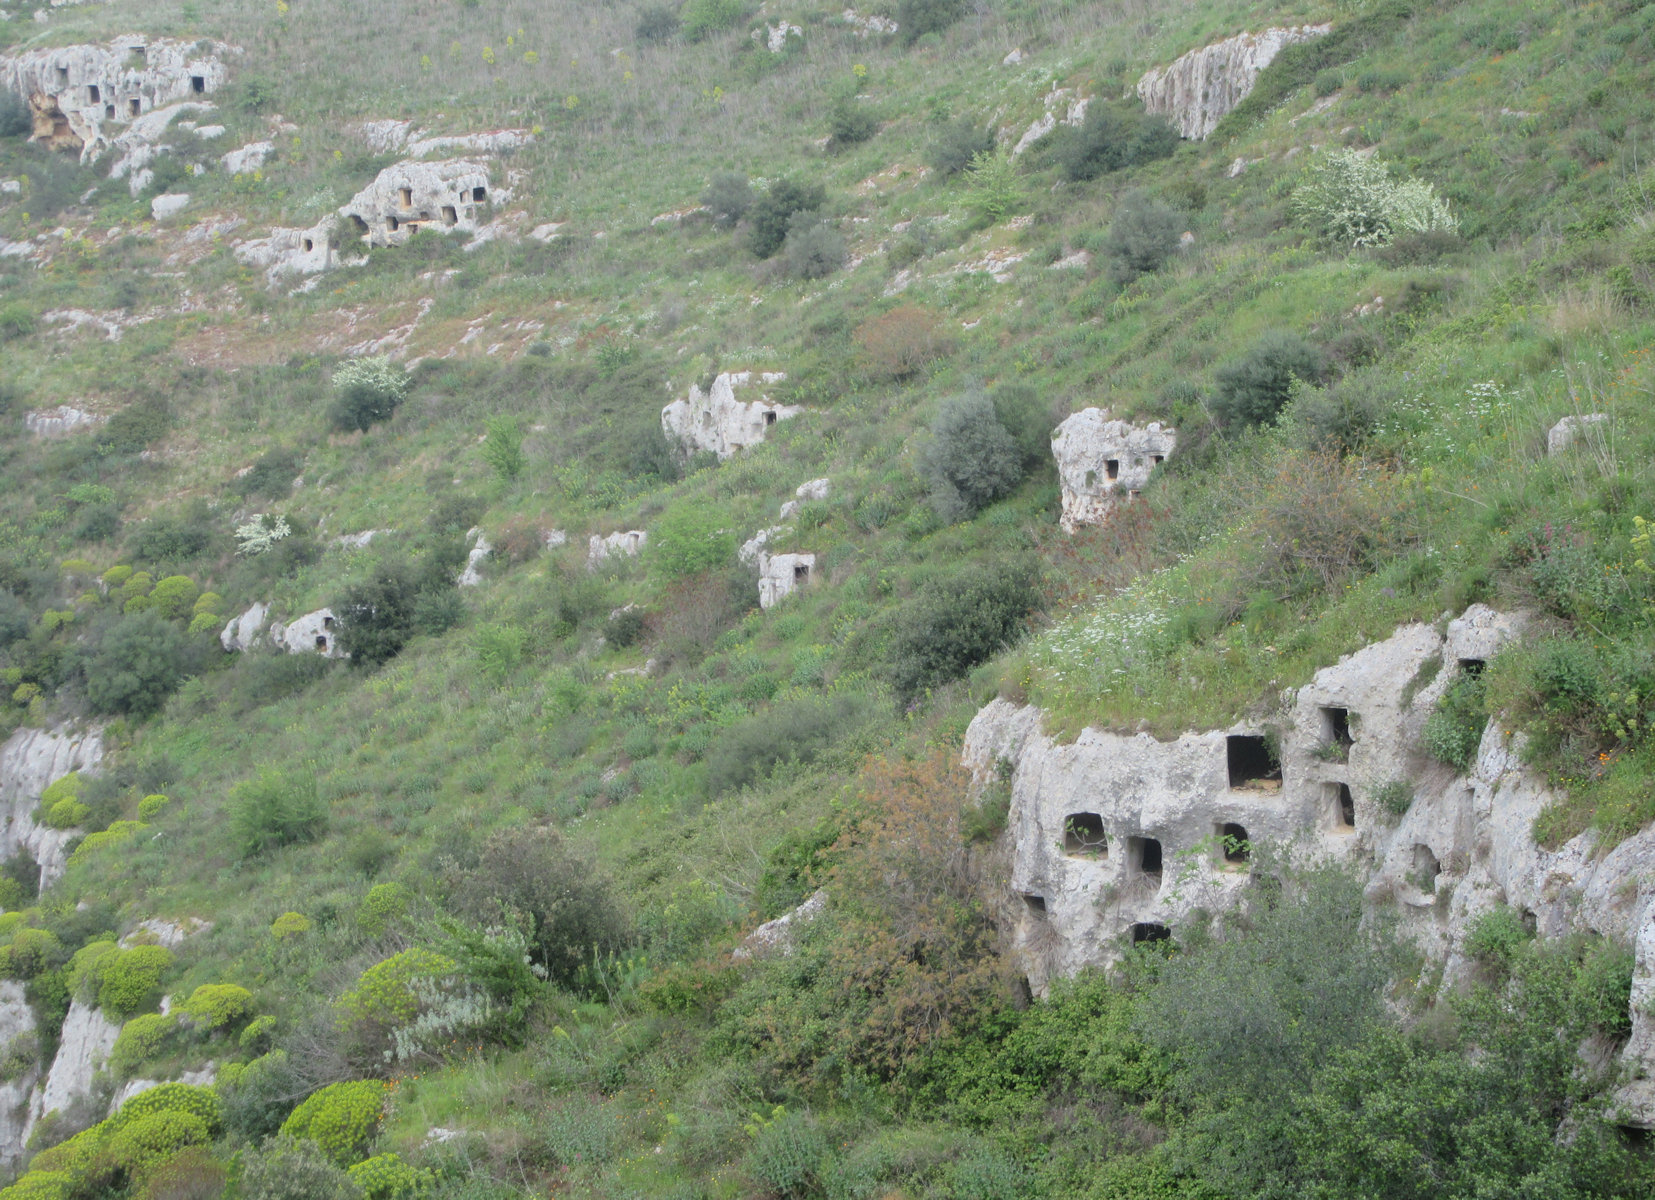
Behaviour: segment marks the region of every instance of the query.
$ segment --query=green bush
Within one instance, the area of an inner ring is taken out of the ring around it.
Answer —
[[[1333,150],[1319,157],[1307,171],[1305,179],[1293,193],[1293,213],[1330,242],[1350,248],[1387,245],[1397,236],[1455,232],[1458,224],[1447,205],[1427,182],[1414,179],[1393,180],[1387,165],[1351,150]]]
[[[1463,772],[1469,769],[1475,756],[1487,722],[1485,707],[1486,686],[1481,675],[1464,674],[1453,682],[1438,701],[1423,730],[1423,739],[1426,750],[1435,758]]]
[[[729,528],[727,516],[722,511],[704,503],[684,503],[676,506],[663,515],[651,531],[647,550],[651,566],[670,579],[679,579],[698,574],[723,566],[734,559],[736,548],[735,533]]]
[[[105,1153],[133,1181],[143,1181],[154,1168],[186,1147],[203,1145],[211,1141],[211,1134],[206,1123],[199,1117],[181,1111],[161,1111],[127,1122],[109,1138]]]
[[[140,1119],[164,1112],[184,1113],[201,1121],[210,1134],[217,1134],[222,1123],[222,1112],[219,1099],[212,1088],[170,1081],[147,1090],[130,1099],[105,1123],[112,1132]]]
[[[392,1152],[376,1155],[350,1167],[348,1171],[349,1180],[360,1189],[364,1200],[394,1200],[415,1195],[427,1181],[426,1173],[417,1170],[404,1161],[398,1154]]]
[[[1386,782],[1375,789],[1374,800],[1381,810],[1395,817],[1404,816],[1412,804],[1414,795],[1412,786],[1405,779],[1397,779]]]
[[[280,1132],[287,1137],[312,1141],[321,1148],[329,1162],[340,1168],[359,1161],[376,1132],[383,1114],[386,1092],[385,1085],[375,1080],[359,1080],[332,1084],[313,1094],[299,1105],[282,1125]]]
[[[302,914],[292,911],[280,914],[271,925],[272,936],[280,942],[307,932],[311,927],[311,921]]]
[[[349,654],[352,667],[368,668],[378,666],[396,656],[411,639],[419,633],[440,634],[464,613],[451,610],[459,601],[447,563],[431,559],[418,570],[400,558],[381,561],[368,579],[346,587],[334,606],[340,648]]]
[[[111,935],[107,935],[108,940],[98,940],[89,942],[76,951],[70,958],[66,972],[66,982],[73,995],[84,1004],[95,1005],[98,990],[102,983],[104,968],[121,952]]]
[[[294,1108],[293,1096],[302,1093],[304,1086],[285,1051],[276,1050],[254,1059],[239,1070],[223,1069],[217,1087],[222,1100],[224,1124],[228,1130],[255,1143],[276,1133]]]
[[[820,1186],[830,1151],[830,1142],[814,1117],[803,1113],[785,1112],[767,1121],[759,1129],[744,1161],[747,1171],[770,1192],[787,1200],[814,1194]]]
[[[49,929],[27,927],[16,930],[9,945],[0,948],[0,975],[25,982],[32,980],[44,972],[56,969],[63,964],[68,955],[59,938]]]
[[[29,135],[33,128],[33,121],[29,109],[23,100],[14,93],[7,91],[0,95],[0,137],[9,138],[19,138]]]
[[[740,720],[720,732],[707,758],[706,784],[710,794],[715,796],[762,780],[784,764],[803,766],[809,764],[876,718],[876,702],[864,693],[836,693],[828,696],[806,695],[772,704],[761,712]]]
[[[236,848],[242,856],[251,857],[288,845],[308,843],[321,837],[327,827],[328,811],[319,794],[314,775],[307,772],[267,771],[254,780],[245,781],[232,788],[230,799],[230,825]]]
[[[687,0],[680,12],[682,34],[687,40],[694,42],[734,27],[741,20],[745,10],[743,0]]]
[[[1535,934],[1524,923],[1520,913],[1512,907],[1501,905],[1481,915],[1473,921],[1464,941],[1464,952],[1483,966],[1495,968],[1502,972],[1509,971],[1518,954],[1533,941]]]
[[[389,419],[407,396],[410,381],[406,371],[383,356],[346,361],[333,373],[332,384],[335,398],[329,413],[333,424],[342,431],[367,431],[373,424]]]
[[[281,1137],[272,1140],[261,1149],[250,1149],[244,1153],[241,1192],[242,1200],[360,1200],[361,1192],[344,1169],[339,1166],[312,1140]]]
[[[235,493],[245,498],[264,497],[280,499],[286,497],[292,492],[293,482],[301,474],[303,463],[301,454],[293,449],[277,448],[266,452],[253,462],[245,474],[235,479],[230,486]]]
[[[355,987],[343,993],[336,1004],[342,1018],[350,1023],[389,1030],[407,1024],[418,1015],[422,1003],[413,986],[420,980],[440,980],[454,974],[457,964],[446,956],[417,947],[398,952],[363,971]]]
[[[31,1170],[19,1178],[16,1182],[0,1191],[0,1200],[73,1200],[75,1177],[65,1172]],[[5,94],[10,99],[10,93]]]
[[[182,1012],[201,1028],[218,1030],[249,1018],[255,1013],[252,993],[246,988],[231,984],[210,984],[197,987],[182,1006]]]
[[[127,1018],[153,1005],[159,997],[159,987],[162,974],[173,964],[173,954],[165,948],[157,945],[140,945],[121,950],[105,959],[100,963],[101,979],[97,994],[98,1004],[110,1015]]]
[[[148,827],[143,821],[115,821],[102,831],[90,834],[81,840],[69,859],[70,865],[77,866],[89,861],[102,851],[120,846]]]
[[[1342,454],[1360,451],[1383,421],[1393,410],[1400,396],[1400,390],[1383,372],[1372,370],[1340,380],[1326,388],[1308,387],[1301,389],[1284,415],[1286,423],[1293,428],[1300,443],[1308,449]]]
[[[924,691],[955,679],[1016,641],[1022,630],[1024,618],[1038,603],[1034,572],[1029,565],[1017,562],[998,562],[970,568],[955,576],[929,584],[899,611],[889,650],[888,671],[900,700],[907,703]]]
[[[192,579],[183,575],[173,575],[162,579],[155,584],[149,596],[153,610],[172,620],[178,620],[190,615],[201,590]]]
[[[357,925],[368,937],[379,937],[405,918],[409,912],[414,898],[408,888],[398,882],[387,882],[372,886],[357,910]]]
[[[642,610],[632,606],[628,606],[613,613],[604,624],[603,634],[606,644],[615,648],[626,648],[636,644],[642,640],[646,632],[646,618]]]
[[[105,447],[117,454],[137,454],[166,436],[173,426],[174,418],[170,404],[164,395],[154,391],[113,414],[99,435],[100,448]]]
[[[1066,130],[1059,136],[1053,151],[1067,178],[1076,182],[1090,180],[1110,172],[1144,164],[1172,154],[1181,139],[1177,128],[1163,117],[1149,114],[1140,109],[1106,103],[1099,99],[1089,106],[1084,121],[1078,129]]]
[[[87,701],[98,711],[144,717],[156,712],[183,680],[193,667],[193,652],[181,629],[155,612],[138,612],[125,616],[106,633],[84,666]]]
[[[978,126],[968,119],[960,118],[946,123],[938,129],[928,149],[927,157],[930,165],[939,176],[946,178],[968,170],[977,155],[992,155],[995,147],[995,135],[992,126]]]
[[[54,829],[69,829],[81,825],[91,811],[88,806],[71,797],[59,801],[46,812],[44,824]]]
[[[178,1029],[176,1015],[151,1013],[134,1016],[123,1026],[111,1051],[109,1061],[110,1069],[122,1078],[134,1076],[138,1067],[156,1057]]]
[[[651,5],[641,9],[634,31],[634,40],[645,45],[655,45],[669,41],[680,32],[682,23],[678,14],[673,8],[663,5]]]
[[[820,185],[804,185],[786,177],[773,182],[765,192],[754,200],[747,212],[749,249],[759,259],[769,259],[781,250],[794,217],[800,213],[815,213],[826,203],[826,190]]]
[[[943,520],[952,522],[968,518],[984,506],[1012,491],[1024,476],[1024,456],[996,414],[993,402],[979,392],[945,399],[931,427],[931,438],[921,455],[921,466],[932,489],[932,503]]]
[[[213,513],[202,504],[191,505],[184,513],[157,516],[144,523],[132,534],[127,543],[127,549],[136,558],[154,563],[175,563],[197,558],[207,553],[219,534]]]
[[[139,819],[148,822],[160,815],[168,806],[170,802],[168,796],[161,794],[151,794],[143,798],[140,802],[137,810]]]
[[[825,277],[844,267],[848,252],[844,238],[831,223],[817,219],[813,213],[797,213],[790,222],[782,252],[782,259],[789,274],[797,278],[811,280]]]
[[[701,203],[708,208],[717,224],[727,228],[733,226],[743,218],[754,203],[754,194],[747,176],[736,172],[718,172],[712,176],[708,187],[701,197]]]
[[[829,116],[829,130],[833,143],[840,146],[859,144],[870,140],[878,131],[880,124],[879,116],[868,106],[860,103],[853,97],[844,97],[835,102]]]
[[[481,448],[482,457],[501,480],[509,482],[520,475],[528,462],[522,450],[523,435],[517,421],[510,417],[501,416],[488,419],[486,425],[485,438]]]
[[[1286,331],[1273,331],[1262,336],[1244,357],[1219,367],[1215,374],[1215,389],[1211,404],[1212,412],[1223,427],[1233,430],[1271,422],[1289,401],[1295,379],[1313,385],[1321,383],[1327,369],[1325,356],[1319,348],[1297,335]]]
[[[896,18],[900,28],[900,36],[904,45],[911,45],[926,34],[942,32],[960,20],[969,10],[966,0],[899,0]]]
[[[1122,197],[1114,219],[1104,241],[1103,248],[1110,260],[1110,275],[1119,283],[1129,283],[1139,275],[1156,271],[1177,252],[1186,222],[1186,217],[1141,189],[1133,189]]]

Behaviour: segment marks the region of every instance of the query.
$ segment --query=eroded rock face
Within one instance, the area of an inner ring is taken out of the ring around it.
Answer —
[[[17,1077],[0,1084],[0,1169],[11,1170],[21,1165],[25,1130],[30,1122],[30,1098],[39,1078],[39,1068],[31,1066]],[[0,980],[0,1050],[10,1046],[15,1039],[32,1037],[35,1033],[36,1025],[33,1010],[26,1000],[23,983],[12,980]]]
[[[220,642],[225,652],[244,652],[252,648],[260,631],[264,628],[269,612],[268,604],[256,601],[244,612],[231,620],[220,634]]]
[[[56,408],[31,412],[25,415],[25,429],[34,436],[42,438],[58,438],[67,436],[79,430],[91,428],[104,423],[106,418],[69,405],[61,405]]]
[[[331,218],[309,229],[282,227],[272,228],[268,237],[244,241],[234,249],[238,261],[266,272],[267,284],[276,285],[286,275],[322,273],[337,265],[338,257],[329,244],[335,223]]]
[[[594,571],[604,562],[612,556],[637,557],[647,543],[647,532],[639,530],[612,533],[606,536],[595,534],[591,535],[588,542],[587,568]]]
[[[116,179],[127,178],[130,195],[136,197],[153,182],[154,172],[149,166],[159,156],[174,149],[168,140],[175,130],[200,134],[201,130],[192,118],[214,111],[214,105],[200,102],[181,102],[148,112],[134,120],[126,129],[115,136],[112,145],[118,155],[110,168],[110,177]]]
[[[1135,497],[1156,467],[1172,454],[1176,446],[1176,431],[1153,422],[1142,427],[1111,419],[1106,411],[1092,407],[1070,416],[1053,432],[1052,449],[1062,486],[1062,514],[1059,522],[1064,531],[1072,533],[1080,526],[1101,524],[1117,504]]]
[[[108,148],[116,132],[156,109],[216,92],[229,79],[223,60],[240,51],[220,42],[150,39],[143,35],[124,35],[101,45],[83,44],[0,56],[0,87],[27,101],[35,125],[30,139],[58,150],[79,152],[82,161],[90,162]]]
[[[759,584],[759,597],[761,608],[768,609],[798,589],[808,586],[814,578],[816,559],[815,554],[799,553],[769,555],[760,551],[757,556],[760,575]]]
[[[274,622],[270,628],[270,639],[275,646],[290,654],[315,653],[327,658],[343,658],[348,656],[337,646],[335,617],[330,608],[322,608],[297,618],[289,624]]]
[[[673,402],[662,409],[662,426],[666,435],[680,444],[687,452],[710,451],[723,461],[743,449],[762,441],[771,427],[804,411],[803,407],[775,404],[763,389],[786,380],[785,373],[736,372],[717,375],[709,391],[703,393],[697,384],[691,386],[688,397]]]
[[[475,587],[482,583],[481,569],[494,547],[480,531],[473,530],[476,540],[468,555],[466,565],[455,581],[458,587]]]
[[[350,227],[346,230],[377,247],[401,244],[416,231],[425,227],[442,232],[475,232],[485,223],[493,205],[506,199],[491,186],[487,164],[473,160],[458,159],[432,162],[404,161],[383,169],[373,181],[338,211]]]
[[[48,1073],[44,1088],[37,1091],[31,1101],[31,1111],[21,1139],[25,1142],[35,1123],[49,1112],[67,1110],[73,1103],[90,1095],[94,1078],[106,1062],[120,1031],[120,1025],[106,1017],[101,1009],[90,1007],[75,998],[63,1023],[59,1048]]]
[[[95,772],[103,760],[102,726],[80,729],[66,725],[49,730],[19,728],[0,748],[0,810],[5,825],[0,830],[0,858],[8,858],[26,849],[40,865],[40,886],[42,890],[60,877],[66,865],[68,842],[79,836],[80,830],[55,830],[34,822],[33,812],[45,787],[70,772]]]
[[[759,926],[742,941],[731,953],[732,960],[744,961],[777,953],[784,955],[791,954],[795,946],[798,933],[797,927],[812,921],[826,909],[828,897],[825,890],[819,889],[793,910]]]
[[[1325,35],[1331,27],[1325,24],[1285,28],[1274,28],[1255,33],[1245,33],[1189,52],[1165,67],[1152,69],[1139,80],[1136,91],[1149,112],[1170,118],[1186,139],[1202,140],[1251,92],[1260,74],[1284,47]]]

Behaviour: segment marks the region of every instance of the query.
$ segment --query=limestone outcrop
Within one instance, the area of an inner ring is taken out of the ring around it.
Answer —
[[[1251,92],[1260,74],[1285,47],[1327,34],[1330,24],[1271,29],[1239,35],[1186,53],[1169,65],[1149,71],[1138,81],[1137,92],[1148,112],[1169,117],[1185,139],[1202,140]]]
[[[70,405],[61,405],[55,408],[30,412],[25,415],[24,421],[25,429],[31,434],[40,438],[58,438],[67,436],[81,429],[92,428],[105,422],[106,418]]]
[[[966,735],[964,762],[984,781],[1009,772],[1010,912],[1020,964],[1038,992],[1057,976],[1116,960],[1131,942],[1169,937],[1199,908],[1222,918],[1246,877],[1252,844],[1269,841],[1298,856],[1343,858],[1367,875],[1366,904],[1395,911],[1400,928],[1454,985],[1472,971],[1464,943],[1478,917],[1500,904],[1518,909],[1542,937],[1590,931],[1635,948],[1631,1038],[1623,1053],[1620,1099],[1632,1124],[1655,1128],[1655,936],[1655,829],[1647,829],[1604,853],[1590,830],[1550,852],[1532,840],[1533,820],[1553,798],[1543,780],[1523,765],[1521,739],[1489,723],[1471,771],[1461,776],[1418,750],[1420,734],[1441,693],[1523,632],[1521,619],[1476,604],[1444,629],[1412,624],[1316,673],[1309,684],[1285,694],[1274,716],[1222,730],[1188,732],[1172,740],[1086,729],[1069,745],[1044,735],[1039,710],[996,700],[978,713]]]
[[[774,404],[764,389],[786,380],[785,373],[745,371],[718,375],[707,392],[692,384],[688,396],[663,407],[661,421],[666,436],[680,444],[688,454],[707,450],[723,460],[764,439],[771,427],[804,411],[803,407]]]
[[[1061,529],[1072,534],[1080,526],[1101,524],[1117,504],[1135,497],[1148,481],[1154,469],[1175,451],[1176,431],[1153,422],[1141,427],[1110,418],[1106,411],[1091,406],[1065,419],[1054,431],[1051,444],[1062,487]]]
[[[273,285],[279,282],[283,276],[297,274],[315,274],[326,271],[337,265],[338,257],[330,244],[335,222],[330,218],[308,229],[285,227],[272,228],[268,237],[244,241],[235,247],[235,256],[242,264],[265,270],[267,282]]]
[[[39,1069],[31,1065],[16,1077],[0,1084],[0,1170],[11,1171],[19,1166],[23,1154],[24,1132],[30,1121],[30,1100],[39,1078]],[[0,980],[0,1051],[9,1048],[19,1039],[31,1039],[37,1031],[32,1007],[27,1003],[23,983],[13,980]]]
[[[481,568],[493,549],[492,545],[479,529],[470,531],[476,540],[468,554],[466,565],[455,581],[458,587],[474,587],[482,584]]]
[[[757,556],[759,571],[759,597],[761,608],[768,609],[799,589],[808,586],[814,578],[816,556],[810,553],[766,554],[761,551]]]
[[[1608,415],[1601,412],[1563,417],[1547,432],[1547,455],[1556,455],[1566,450],[1577,441],[1601,441],[1610,419]]]
[[[485,223],[493,205],[508,198],[491,187],[487,164],[467,158],[428,162],[405,160],[383,169],[374,180],[338,211],[350,227],[346,231],[374,246],[399,245],[423,227],[442,232],[474,233]]]
[[[112,146],[117,156],[110,169],[110,178],[127,180],[130,194],[135,198],[150,185],[155,177],[150,165],[159,156],[175,149],[168,139],[176,130],[183,134],[201,135],[202,129],[193,118],[214,111],[214,105],[201,102],[181,102],[148,112],[137,118],[113,139]]]
[[[220,642],[225,652],[243,652],[252,649],[268,618],[269,606],[262,602],[255,602],[245,611],[227,623],[220,635]]]
[[[83,44],[0,55],[0,86],[27,102],[34,123],[31,139],[54,149],[79,153],[83,162],[92,162],[109,147],[116,133],[152,111],[215,92],[229,79],[224,59],[240,51],[221,42],[151,39],[141,35],[124,35],[101,45]]]
[[[66,865],[68,845],[81,831],[52,829],[36,823],[32,815],[46,786],[72,772],[95,772],[101,764],[104,752],[102,726],[79,729],[65,724],[51,729],[18,729],[0,748],[0,812],[5,816],[0,832],[0,858],[9,858],[25,849],[40,866],[40,886],[42,890],[60,877]]]
[[[588,540],[587,570],[595,570],[611,557],[637,557],[647,543],[647,532],[640,530],[615,532],[606,536],[594,534]]]
[[[529,129],[505,129],[458,135],[433,135],[423,129],[416,129],[411,121],[396,118],[364,122],[354,130],[373,152],[379,154],[401,153],[413,158],[419,158],[434,153],[496,154],[513,150],[533,142],[536,135]]]
[[[782,503],[779,512],[779,519],[785,521],[793,518],[804,503],[826,501],[831,493],[831,479],[825,477],[808,481],[797,488],[795,492],[796,499]]]
[[[59,1048],[48,1073],[44,1088],[38,1090],[31,1100],[31,1109],[21,1140],[25,1142],[35,1123],[48,1113],[68,1110],[73,1103],[90,1096],[94,1079],[106,1062],[120,1031],[120,1025],[106,1017],[102,1010],[73,999],[62,1027]]]
[[[315,653],[327,658],[340,658],[349,657],[337,645],[335,616],[330,608],[322,608],[297,618],[289,624],[274,622],[270,628],[270,639],[276,647],[290,654]]]
[[[825,890],[819,889],[794,909],[757,927],[731,953],[732,960],[745,961],[778,953],[785,955],[792,954],[798,935],[797,928],[816,919],[827,907],[828,896]]]

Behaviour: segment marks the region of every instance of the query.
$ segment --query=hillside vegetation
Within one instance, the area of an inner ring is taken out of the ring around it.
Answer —
[[[1512,912],[1483,918],[1474,987],[1442,992],[1386,928],[1360,922],[1360,883],[1261,852],[1241,920],[1146,947],[1033,1003],[1003,950],[1005,788],[973,784],[956,765],[965,724],[994,696],[1041,705],[1050,732],[1228,727],[1357,647],[1480,601],[1533,614],[1528,637],[1446,698],[1427,735],[1434,756],[1462,770],[1489,718],[1517,731],[1559,797],[1535,831],[1551,847],[1591,828],[1607,847],[1655,821],[1655,171],[1655,3],[911,0],[873,6],[902,32],[867,34],[836,5],[488,0],[407,3],[118,0],[0,18],[0,52],[142,34],[234,44],[211,142],[181,137],[145,190],[27,142],[28,114],[1,97],[0,275],[0,730],[105,721],[106,769],[57,784],[36,819],[86,833],[46,892],[22,856],[0,871],[0,972],[21,983],[41,1029],[0,1052],[6,1080],[49,1062],[72,999],[123,1024],[99,1093],[37,1126],[11,1197],[429,1197],[1639,1197],[1655,1186],[1648,1140],[1619,1126],[1602,1065],[1626,1039],[1632,950],[1590,937],[1537,940]],[[388,167],[359,124],[395,117],[438,135],[521,128],[529,143],[489,158],[499,229],[468,239],[427,230],[320,275],[269,278],[236,258],[235,241],[319,223]],[[1178,449],[1107,525],[1063,535],[1051,429],[1089,405],[1178,429]],[[1238,31],[1328,21],[1327,37],[1285,50],[1207,141],[1181,142],[1131,91],[1143,71]],[[770,396],[804,410],[723,463],[668,442],[661,407],[734,371],[784,372]],[[224,625],[257,601],[285,622],[327,606],[349,658],[221,648]],[[738,546],[776,526],[768,552],[814,554],[811,583],[766,610]],[[733,961],[741,937],[826,888],[830,901],[789,954]],[[152,918],[212,923],[173,947],[113,942]],[[122,1082],[174,1078],[212,1062],[215,1083],[155,1088],[103,1119]],[[67,404],[98,419],[64,438],[34,437],[24,419]],[[589,536],[646,531],[644,551],[588,563]],[[1086,116],[1011,154],[1030,124],[1085,97]],[[257,172],[220,171],[218,155],[263,138],[275,148]],[[1588,413],[1608,416],[1550,454],[1547,430]],[[152,220],[155,195],[186,192],[181,215]],[[482,536],[477,587],[454,584]]]

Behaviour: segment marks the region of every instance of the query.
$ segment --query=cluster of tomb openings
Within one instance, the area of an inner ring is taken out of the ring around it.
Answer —
[[[1171,939],[1171,930],[1163,924],[1151,922],[1137,922],[1131,928],[1131,940],[1133,945],[1156,942],[1167,941]]]
[[[1353,833],[1356,826],[1354,799],[1348,783],[1325,783],[1324,788],[1325,803],[1327,808],[1327,825],[1333,833]]]
[[[1218,824],[1216,831],[1220,853],[1224,864],[1239,865],[1247,863],[1250,859],[1251,846],[1247,831],[1243,825],[1232,822]]]
[[[1102,859],[1108,856],[1108,841],[1101,816],[1095,813],[1080,812],[1068,815],[1064,822],[1064,852],[1069,855]]]
[[[1325,706],[1320,708],[1322,741],[1325,747],[1336,747],[1347,754],[1353,743],[1348,708]]]
[[[1282,785],[1282,773],[1279,761],[1271,751],[1265,738],[1260,735],[1229,735],[1226,740],[1228,780],[1230,788],[1260,791],[1279,791]]]

